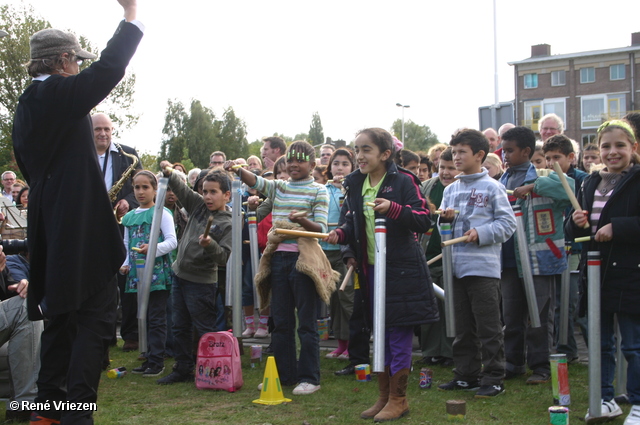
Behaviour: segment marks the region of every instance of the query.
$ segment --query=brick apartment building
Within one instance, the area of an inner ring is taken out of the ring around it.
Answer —
[[[532,46],[530,58],[508,63],[514,67],[515,81],[515,117],[517,124],[527,126],[537,132],[539,118],[548,113],[555,113],[565,120],[565,134],[583,145],[595,140],[597,127],[608,119],[621,117],[631,111],[640,110],[638,99],[640,95],[640,32],[632,33],[632,46],[602,50],[556,55],[551,55],[551,46],[547,44]]]

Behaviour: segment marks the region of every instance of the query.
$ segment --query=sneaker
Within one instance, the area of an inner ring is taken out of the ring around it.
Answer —
[[[295,387],[293,391],[294,396],[295,395],[308,395],[313,393],[317,391],[321,388],[320,385],[316,385],[306,382],[302,382]]]
[[[597,417],[591,417],[588,411],[585,417],[585,421],[587,424],[596,423],[607,421],[622,415],[624,413],[621,409],[615,401],[615,400],[606,401],[602,400],[601,403],[601,416]],[[633,422],[630,423],[633,424]]]
[[[265,323],[264,327],[261,323],[254,335],[254,338],[267,338],[269,334],[267,325]]]
[[[488,398],[497,396],[505,393],[505,388],[503,384],[499,384],[497,385],[482,385],[475,395],[475,398]]]
[[[243,338],[252,338],[256,332],[254,327],[253,324],[251,326],[247,326],[242,335]]]
[[[157,366],[148,367],[143,373],[142,376],[145,377],[155,377],[161,375],[164,371],[164,366],[157,365]]]
[[[624,425],[640,425],[640,405],[633,405],[631,410],[629,414],[625,420]]]
[[[161,385],[165,385],[184,382],[192,382],[193,384],[195,378],[193,373],[189,373],[185,374],[181,373],[177,370],[173,370],[170,374],[160,379],[156,382]]]
[[[526,380],[526,384],[531,385],[541,384],[548,383],[550,380],[550,374],[542,373],[534,373]]]
[[[439,390],[448,391],[458,390],[471,391],[475,391],[480,388],[479,381],[475,381],[469,382],[466,381],[453,379],[453,380],[449,382],[444,384],[440,384],[438,387]]]
[[[336,358],[338,358],[340,360],[349,360],[349,354],[347,350],[346,350]]]
[[[131,372],[131,373],[136,374],[142,374],[146,371],[149,366],[148,362],[145,361],[142,365],[132,369]]]
[[[628,394],[623,394],[616,396],[614,399],[618,405],[623,404],[630,404]]]
[[[330,359],[337,358],[344,352],[340,351],[338,351],[337,349],[327,354],[325,357],[326,358]]]

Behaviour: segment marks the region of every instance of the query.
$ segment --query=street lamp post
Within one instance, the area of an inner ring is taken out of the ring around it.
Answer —
[[[400,103],[396,103],[396,106],[402,108],[402,128],[401,137],[403,145],[404,143],[404,136],[405,138],[404,125],[405,122],[404,117],[404,112],[405,108],[409,108],[411,106],[409,105],[404,105]]]

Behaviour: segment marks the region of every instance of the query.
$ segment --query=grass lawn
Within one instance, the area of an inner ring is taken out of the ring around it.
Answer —
[[[322,390],[310,396],[292,396],[290,387],[284,389],[285,397],[293,399],[291,403],[272,406],[265,406],[252,403],[260,394],[256,387],[262,381],[266,359],[255,369],[250,368],[248,348],[243,358],[244,387],[236,393],[197,390],[192,382],[163,386],[155,384],[156,379],[129,374],[120,379],[109,379],[103,372],[99,390],[98,411],[94,414],[96,425],[121,424],[249,424],[253,425],[304,424],[364,424],[368,422],[359,418],[360,413],[374,403],[377,397],[377,385],[375,378],[370,382],[357,382],[354,376],[336,377],[333,372],[345,366],[347,362],[323,357],[325,352],[321,353]],[[411,411],[408,416],[394,423],[403,424],[447,424],[445,402],[451,399],[461,399],[467,402],[466,424],[510,424],[549,425],[548,407],[552,405],[551,384],[532,386],[524,384],[525,378],[506,381],[507,393],[492,399],[475,399],[472,393],[438,391],[436,385],[448,381],[453,377],[450,368],[434,366],[434,386],[427,390],[420,389],[418,384],[419,368],[410,374],[408,396]],[[582,423],[588,405],[587,366],[578,364],[569,366],[571,393],[570,420],[572,424]],[[124,366],[129,370],[139,365],[136,353],[124,353],[120,350],[120,346],[111,350],[112,367]],[[168,358],[163,376],[169,373],[174,360]],[[623,424],[623,416],[611,424]],[[624,406],[625,415],[630,407]]]

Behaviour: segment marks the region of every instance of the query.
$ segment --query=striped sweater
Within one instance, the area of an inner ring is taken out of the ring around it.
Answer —
[[[316,223],[320,224],[323,233],[327,231],[329,198],[325,186],[314,182],[312,176],[306,179],[296,180],[267,180],[258,176],[256,179],[256,184],[251,187],[273,200],[272,219],[274,223],[279,220],[288,220],[289,213],[294,210],[300,212],[305,210],[308,214],[307,218]],[[297,244],[295,239],[282,241],[278,250],[293,251],[297,251]]]

